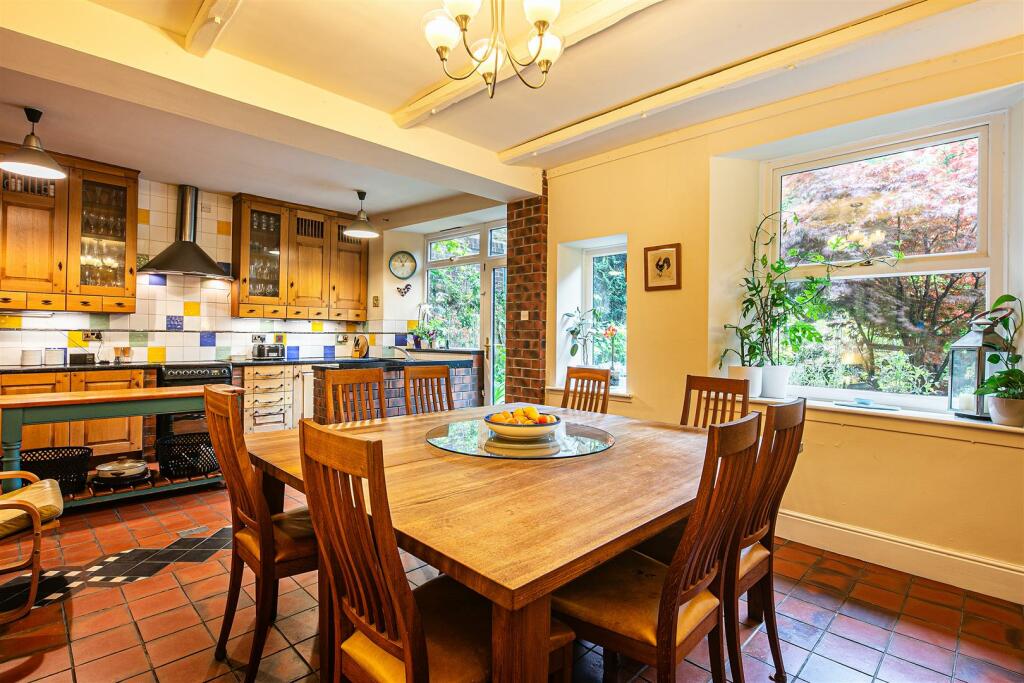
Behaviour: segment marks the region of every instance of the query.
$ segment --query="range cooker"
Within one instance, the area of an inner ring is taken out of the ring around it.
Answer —
[[[232,384],[232,371],[230,363],[217,361],[209,362],[194,362],[166,363],[157,370],[157,386],[162,387],[191,386],[210,384]],[[203,433],[208,432],[204,412],[190,412],[157,416],[156,435],[157,439],[168,436],[187,433]]]

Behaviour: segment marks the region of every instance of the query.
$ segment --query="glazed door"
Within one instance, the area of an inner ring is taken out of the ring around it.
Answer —
[[[0,290],[47,293],[65,293],[67,284],[67,207],[68,185],[66,180],[41,180],[3,172],[0,196]]]
[[[70,390],[69,373],[37,373],[15,374],[0,376],[0,395],[20,395],[65,392]],[[22,450],[69,445],[69,422],[26,426],[22,429]]]
[[[240,296],[242,303],[287,305],[287,280],[288,246],[287,231],[289,212],[287,208],[245,200],[241,213],[242,224],[240,230]]]
[[[292,213],[290,235],[288,275],[289,284],[288,293],[288,302],[289,306],[312,307],[327,307],[330,268],[329,255],[329,218],[323,215],[301,210],[297,210]]]
[[[142,450],[142,427],[143,417],[130,417],[86,420],[71,423],[71,444],[92,447],[96,456],[130,453]],[[111,370],[105,371],[71,372],[71,391],[128,390],[142,388],[144,370]]]
[[[68,293],[84,295],[104,295],[114,297],[135,297],[136,286],[137,208],[137,179],[73,168],[70,177],[69,193],[68,258]]]

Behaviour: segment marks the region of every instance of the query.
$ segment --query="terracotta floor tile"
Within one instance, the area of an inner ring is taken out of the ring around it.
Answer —
[[[958,681],[963,681],[967,683],[1020,683],[1024,678],[1015,673],[980,660],[961,654],[957,656],[954,678]]]
[[[145,647],[154,667],[158,667],[183,657],[212,646],[216,643],[203,624],[198,624],[145,643]]]
[[[225,609],[227,595],[225,593],[193,603],[193,604],[203,621],[208,621],[223,617]],[[241,593],[238,600],[238,609],[242,609],[250,606],[255,603],[248,595]]]
[[[255,626],[256,612],[255,605],[251,605],[237,610],[234,617],[229,638],[232,638],[252,630]],[[207,627],[210,632],[215,638],[219,637],[223,621],[223,616],[206,621]]]
[[[872,604],[867,603],[851,598],[844,603],[839,611],[841,614],[887,629],[891,629],[897,620],[897,613],[893,612]]]
[[[277,614],[279,619],[289,616],[316,606],[317,602],[311,595],[304,590],[296,590],[291,592],[279,595]]]
[[[102,588],[95,592],[87,594],[83,592],[74,595],[66,611],[69,618],[72,618],[112,607],[126,602],[120,588]]]
[[[971,595],[966,598],[964,605],[964,611],[971,614],[1002,623],[1008,626],[1024,630],[1024,611],[1019,604],[1011,607],[994,603],[990,599],[986,600]]]
[[[90,613],[73,619],[70,628],[70,635],[72,640],[76,640],[120,626],[127,624],[132,621],[131,614],[125,605],[118,605],[112,608],[102,611]]]
[[[835,572],[852,577],[857,577],[862,571],[861,566],[852,558],[848,558],[844,556],[834,556],[834,554],[826,553],[826,556],[819,560],[814,568]]]
[[[76,657],[75,672],[77,683],[111,683],[124,680],[133,677],[150,669],[150,665],[145,653],[140,645],[127,649],[84,664],[79,664]]]
[[[790,596],[777,608],[777,612],[811,625],[824,630],[834,617],[835,613],[794,597]]]
[[[951,629],[959,628],[962,615],[960,611],[911,597],[907,599],[903,610],[905,614]]]
[[[978,617],[972,614],[965,614],[961,628],[962,633],[982,638],[998,644],[1012,647],[1018,649],[1024,649],[1024,629],[1016,628],[1001,623]]]
[[[168,611],[163,612],[141,620],[136,623],[144,641],[151,641],[201,623],[199,616],[192,605],[188,604]]]
[[[304,675],[312,672],[309,666],[294,649],[288,648],[262,659],[260,663],[259,673],[256,678],[257,683],[276,683],[280,681],[292,681]]]
[[[888,653],[900,658],[938,672],[948,676],[952,675],[955,657],[953,652],[901,634],[894,634],[888,648]]]
[[[72,652],[76,669],[83,663],[104,657],[140,644],[139,638],[134,624],[128,624],[79,640],[72,642]]]
[[[40,679],[36,679],[34,683],[74,683],[74,679],[73,672],[69,669],[64,671],[53,674]]]
[[[228,591],[229,575],[225,573],[221,573],[190,584],[184,587],[184,591],[191,601],[197,601]]]
[[[894,592],[904,594],[908,591],[911,581],[910,575],[890,570],[881,571],[877,568],[865,568],[864,572],[859,580],[864,583],[885,589]]]
[[[316,606],[283,619],[279,618],[275,625],[293,646],[317,634],[319,623],[319,610]]]
[[[810,653],[809,651],[780,639],[780,646],[785,670],[791,675],[800,670]],[[754,635],[743,648],[743,653],[749,655],[769,664],[773,664],[768,637],[766,633],[758,631]]]
[[[35,681],[69,669],[71,665],[70,649],[65,645],[42,651],[10,659],[0,663],[0,680],[9,681]]]
[[[964,602],[964,594],[962,591],[958,592],[952,592],[920,583],[916,581],[910,585],[909,596],[931,602],[955,609],[962,609]]]
[[[251,631],[229,640],[227,644],[227,657],[234,668],[244,668],[248,661],[250,656],[254,632]],[[268,632],[262,655],[264,658],[289,647],[288,640],[272,625]]]
[[[903,594],[893,592],[868,584],[862,583],[858,583],[850,593],[850,597],[882,608],[894,612],[899,612],[904,602],[904,598]]]
[[[929,643],[947,649],[955,649],[957,642],[957,632],[904,614],[899,619],[895,626],[894,631]]]
[[[15,632],[0,638],[0,660],[10,659],[20,655],[57,649],[66,645],[68,641],[67,631],[62,622],[55,622],[31,630]]]
[[[64,620],[62,603],[55,603],[50,605],[33,609],[25,616],[18,620],[0,626],[0,639],[14,633],[31,630],[44,626],[51,625],[55,622]]]
[[[964,633],[960,638],[959,647],[959,652],[974,658],[986,661],[1024,676],[1024,651],[1006,646],[1002,646]]]
[[[860,621],[839,613],[829,626],[828,631],[848,639],[884,652],[892,635],[890,631],[868,623]]]
[[[888,683],[946,683],[950,682],[950,676],[940,674],[932,670],[890,655],[885,655],[878,671],[878,680]]]
[[[823,608],[833,611],[837,611],[845,600],[845,596],[839,592],[802,581],[791,590],[790,595]]]
[[[130,602],[158,593],[178,587],[178,585],[175,579],[172,575],[161,575],[150,578],[143,579],[126,585],[122,589],[126,599]]]
[[[855,579],[849,575],[835,572],[830,570],[822,569],[820,563],[811,568],[801,581],[832,590],[842,594],[848,594],[855,584]]]
[[[178,587],[129,602],[129,607],[134,618],[138,620],[187,604],[188,599],[182,590]]]
[[[127,679],[122,683],[156,683],[157,679],[152,671],[147,671]]]
[[[799,675],[800,679],[810,683],[870,683],[872,677],[833,661],[812,653]]]
[[[778,615],[777,621],[780,636],[780,640],[784,640],[804,649],[811,650],[816,644],[822,635],[823,631],[808,624],[790,618],[784,615]],[[763,624],[758,630],[765,630]]]
[[[873,676],[883,654],[876,650],[836,635],[826,632],[812,652],[866,674]]]
[[[173,572],[179,583],[183,586],[205,579],[225,573],[225,569],[217,562],[208,562],[210,561],[191,565]]]
[[[199,683],[214,680],[221,676],[228,675],[232,679],[230,666],[225,662],[219,662],[214,657],[214,648],[210,647],[162,666],[155,670],[157,680],[161,683]]]

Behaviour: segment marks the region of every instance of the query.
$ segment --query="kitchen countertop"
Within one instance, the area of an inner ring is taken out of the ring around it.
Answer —
[[[410,366],[423,366],[443,364],[456,368],[473,367],[473,361],[468,359],[442,360],[438,359],[418,360],[413,361],[395,358],[379,358],[353,359],[349,358],[332,361],[324,361],[313,365],[314,369],[323,369],[328,370],[342,368],[382,368],[386,370],[399,369]]]
[[[124,370],[147,369],[157,369],[163,365],[159,363],[139,362],[130,362],[117,365],[112,363],[106,364],[70,365],[71,364],[27,366],[16,365],[0,366],[0,374],[13,374],[59,372],[99,371],[104,370]]]

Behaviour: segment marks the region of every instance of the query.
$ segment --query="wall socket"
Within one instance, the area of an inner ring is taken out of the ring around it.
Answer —
[[[529,311],[520,311],[520,320],[523,321],[528,321],[529,319]]]
[[[375,294],[372,298],[372,307],[376,308],[380,306],[380,297],[376,295]]]
[[[258,334],[254,334],[252,337],[252,343],[266,343],[266,335]]]
[[[98,331],[82,331],[82,340],[86,342],[95,341],[102,341],[102,332]]]
[[[336,344],[349,344],[349,336],[346,334],[337,334]]]

